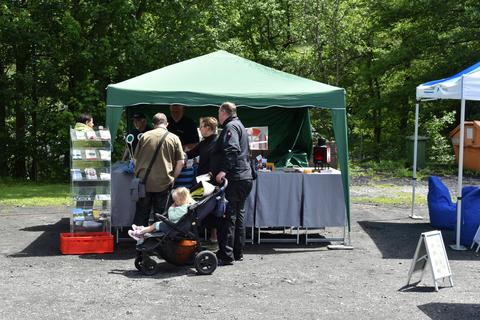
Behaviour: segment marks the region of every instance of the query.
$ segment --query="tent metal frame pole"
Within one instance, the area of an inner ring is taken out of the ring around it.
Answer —
[[[464,133],[465,111],[465,104],[466,104],[464,96],[464,76],[462,76],[461,81],[461,104],[460,127],[460,139],[458,153],[458,170],[457,193],[457,205],[456,234],[456,243],[450,246],[452,250],[457,250],[459,251],[466,250],[468,249],[460,244],[461,220],[462,189],[463,185],[463,167],[464,145]]]
[[[420,100],[416,100],[415,115],[415,126],[414,141],[413,164],[412,187],[412,200],[411,213],[409,217],[413,219],[423,219],[423,217],[419,215],[415,215],[414,213],[415,205],[415,200],[416,182],[417,178],[416,174],[417,168],[418,140],[419,122],[419,118]]]

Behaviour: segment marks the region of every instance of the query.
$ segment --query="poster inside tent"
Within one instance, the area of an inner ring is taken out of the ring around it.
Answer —
[[[250,150],[268,150],[268,127],[249,127],[251,128],[246,128],[248,135],[249,140]]]

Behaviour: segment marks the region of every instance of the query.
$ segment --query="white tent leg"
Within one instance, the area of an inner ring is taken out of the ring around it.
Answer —
[[[423,217],[418,215],[414,215],[415,202],[416,180],[417,160],[418,138],[419,116],[419,106],[420,102],[418,99],[416,103],[415,114],[415,131],[414,138],[415,136],[414,142],[413,163],[412,187],[412,199],[411,214],[409,217],[413,219],[423,219]]]
[[[461,109],[461,113],[460,120],[461,118],[460,129],[460,138],[458,154],[458,174],[457,197],[457,208],[456,231],[456,244],[449,246],[454,250],[466,250],[468,249],[460,244],[461,220],[461,209],[462,195],[463,173],[463,165],[464,143],[464,129],[465,107],[465,100],[463,97],[463,75],[462,77],[462,92]]]

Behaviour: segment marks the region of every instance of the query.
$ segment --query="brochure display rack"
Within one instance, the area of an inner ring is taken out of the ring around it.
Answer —
[[[70,153],[71,157],[71,191],[72,197],[70,225],[71,234],[62,234],[60,238],[60,250],[65,254],[100,253],[113,252],[113,237],[110,232],[111,226],[111,138],[108,129],[100,128],[99,130],[85,131],[70,129],[71,147]]]

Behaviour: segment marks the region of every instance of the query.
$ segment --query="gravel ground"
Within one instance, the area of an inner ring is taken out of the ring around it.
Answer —
[[[428,223],[428,212],[425,206],[418,206],[418,210],[427,220],[410,220],[408,206],[382,206],[354,203],[352,207],[352,224],[351,239],[354,250],[329,250],[323,245],[264,244],[247,246],[245,260],[232,266],[219,267],[211,276],[196,276],[194,269],[172,266],[162,261],[161,272],[151,278],[140,274],[133,265],[135,252],[133,242],[120,242],[114,254],[98,255],[60,255],[59,250],[59,232],[68,231],[68,214],[66,208],[0,208],[0,231],[3,235],[0,245],[0,319],[291,319],[480,319],[480,257],[471,251],[462,252],[452,251],[448,247],[454,240],[453,232],[442,232],[453,275],[454,287],[442,282],[439,292],[434,291],[430,273],[426,272],[420,286],[404,289],[410,265],[420,233],[432,230]],[[330,236],[341,235],[341,230],[327,229],[323,234]],[[353,189],[372,187],[353,182]],[[406,183],[396,181],[394,185],[408,187],[408,179]],[[425,186],[418,188],[426,193]]]

